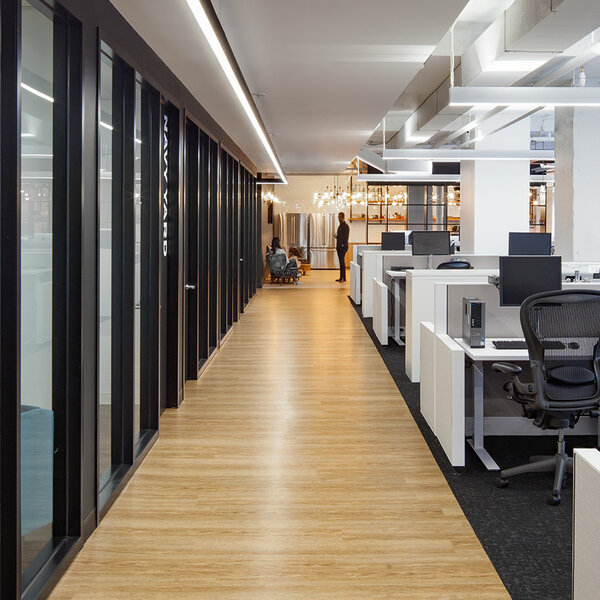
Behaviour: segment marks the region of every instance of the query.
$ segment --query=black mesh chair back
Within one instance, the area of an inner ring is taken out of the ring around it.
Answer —
[[[563,410],[575,411],[597,406],[600,396],[600,292],[592,290],[564,291],[539,293],[526,299],[522,305],[520,313],[521,323],[528,347],[532,371],[537,390],[536,405],[545,410]]]
[[[437,267],[437,269],[471,269],[471,263],[467,261],[460,261],[451,261],[440,263]]]

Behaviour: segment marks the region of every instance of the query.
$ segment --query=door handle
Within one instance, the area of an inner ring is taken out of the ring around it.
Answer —
[[[185,284],[185,289],[188,290],[195,290],[196,288],[196,286],[192,284]]]

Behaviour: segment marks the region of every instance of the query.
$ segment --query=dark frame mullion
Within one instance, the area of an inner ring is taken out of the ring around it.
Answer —
[[[210,308],[210,219],[209,192],[210,183],[209,170],[210,140],[207,135],[201,132],[200,136],[199,153],[199,261],[200,268],[199,275],[199,316],[198,345],[199,361],[203,361],[209,358],[210,350],[209,330]]]
[[[233,185],[233,242],[232,246],[233,250],[232,266],[233,270],[233,305],[232,309],[233,315],[233,322],[237,322],[239,317],[240,310],[240,286],[239,282],[240,266],[240,260],[239,225],[240,220],[239,215],[239,194],[240,178],[239,180],[240,167],[238,162],[234,160]]]
[[[158,430],[160,413],[159,398],[159,331],[156,325],[160,319],[159,296],[159,270],[161,241],[160,236],[162,232],[160,222],[161,215],[160,188],[160,94],[143,80],[142,85],[142,139],[141,192],[142,196],[141,227],[142,268],[141,277],[141,356],[140,379],[140,430]]]
[[[113,61],[113,117],[112,220],[113,237],[112,270],[113,291],[112,296],[112,380],[111,384],[112,406],[112,466],[129,465],[133,463],[133,327],[134,209],[133,205],[134,183],[134,145],[135,77],[135,73],[116,56]]]
[[[185,205],[187,229],[186,233],[185,272],[185,297],[186,325],[184,333],[186,337],[186,355],[185,359],[186,371],[186,379],[197,379],[198,373],[199,289],[199,176],[198,166],[199,146],[199,131],[197,126],[186,119],[185,174]]]
[[[121,198],[121,255],[122,267],[120,284],[121,294],[121,370],[121,402],[123,461],[124,465],[132,465],[134,457],[133,438],[134,367],[135,347],[134,308],[135,302],[134,283],[135,261],[135,97],[136,74],[134,70],[127,66],[123,68],[124,77],[123,84],[123,165],[122,193]]]
[[[0,288],[0,381],[2,398],[0,420],[0,561],[2,568],[2,575],[0,579],[0,597],[8,599],[20,597],[21,575],[20,444],[20,266],[21,212],[20,206],[21,148],[20,87],[21,43],[21,4],[19,0],[3,0],[0,4],[0,92],[2,100],[2,109],[0,113],[0,186],[2,201],[0,205],[0,270],[4,284]]]
[[[220,323],[219,316],[220,304],[219,249],[219,214],[220,210],[219,191],[220,186],[219,163],[219,147],[217,142],[210,138],[209,143],[209,210],[210,232],[209,239],[210,257],[209,278],[210,282],[209,291],[209,352],[214,352],[219,345]]]
[[[54,510],[53,533],[55,537],[66,529],[66,509],[68,500],[66,489],[68,447],[66,426],[70,409],[67,392],[69,371],[67,350],[69,301],[68,297],[69,237],[68,219],[69,215],[68,150],[68,129],[70,124],[67,116],[68,100],[67,96],[68,74],[64,66],[67,60],[67,26],[60,18],[54,18],[53,89],[54,102],[53,107],[53,169],[52,192],[52,329],[52,390],[54,418],[54,475],[53,500]]]
[[[219,167],[220,171],[220,193],[218,194],[220,205],[219,215],[220,223],[219,229],[220,241],[219,276],[220,282],[220,321],[219,336],[221,340],[227,331],[227,315],[228,313],[227,304],[228,293],[227,286],[227,183],[228,162],[226,151],[221,148],[220,153]]]

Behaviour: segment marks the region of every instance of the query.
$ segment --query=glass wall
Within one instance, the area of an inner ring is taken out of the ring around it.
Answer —
[[[98,135],[99,142],[98,257],[98,282],[99,296],[97,320],[98,334],[98,484],[101,507],[116,492],[124,476],[144,446],[144,432],[153,429],[152,407],[158,396],[158,358],[156,324],[158,317],[158,286],[152,283],[158,272],[158,253],[151,265],[152,250],[150,244],[153,228],[158,232],[160,175],[158,150],[160,142],[159,118],[160,104],[158,94],[147,86],[140,76],[117,56],[107,44],[101,44],[100,69]],[[156,238],[154,244],[163,244]]]
[[[458,231],[460,223],[460,194],[458,186],[390,185],[372,185],[358,186],[352,192],[353,200],[350,209],[350,220],[365,233],[358,238],[366,239],[367,243],[379,244],[381,240],[381,233],[387,231],[438,230]]]
[[[160,387],[164,381],[159,354],[172,338],[179,350],[182,344],[182,296],[171,281],[181,282],[184,225],[178,201],[188,184],[196,187],[197,366],[218,348],[222,316],[226,332],[256,289],[259,219],[255,180],[230,153],[221,150],[219,141],[196,129],[194,180],[180,181],[182,114],[206,116],[187,91],[171,102],[107,45],[97,46],[98,17],[88,3],[70,3],[76,15],[69,14],[61,4],[41,0],[3,1],[0,43],[3,56],[1,174],[1,261],[2,401],[0,413],[3,484],[0,488],[2,512],[2,598],[47,597],[60,567],[68,564],[143,459],[158,431]],[[172,75],[132,33],[131,40],[123,41],[119,51],[150,70],[154,81],[172,82]],[[161,104],[170,104],[169,160],[164,159]],[[159,293],[163,290],[178,313],[166,319]],[[169,378],[183,379],[181,353],[176,356]],[[102,25],[113,40],[126,24],[122,22]],[[162,162],[168,162],[168,187],[161,188]],[[161,194],[168,189],[170,200],[166,217]],[[163,285],[162,272],[169,274],[169,285]]]
[[[112,445],[112,335],[113,322],[112,315],[112,267],[113,255],[112,251],[113,233],[112,229],[113,143],[113,60],[103,51],[100,60],[99,119],[98,135],[99,139],[99,186],[98,209],[98,288],[99,292],[98,303],[98,441],[99,486],[101,490],[113,474]]]
[[[64,198],[53,198],[53,144],[54,93],[54,25],[52,19],[26,1],[22,3],[22,64],[21,137],[22,141],[21,196],[21,505],[22,571],[26,571],[53,538],[54,500],[55,403],[65,403],[65,398],[54,398],[53,393],[53,264],[54,201],[65,202]]]

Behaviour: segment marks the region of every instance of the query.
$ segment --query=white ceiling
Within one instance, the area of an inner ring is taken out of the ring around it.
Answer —
[[[262,94],[258,106],[285,170],[290,173],[340,171],[364,145],[379,122],[420,69],[466,4],[468,0],[372,0],[368,2],[352,0],[306,0],[293,2],[277,0],[213,0],[213,4],[251,91]]]
[[[212,0],[215,8],[251,92],[260,94],[257,105],[286,172],[334,172],[342,170],[367,141],[379,122],[420,69],[466,4],[468,0],[295,0]],[[197,98],[201,104],[262,171],[273,171],[273,167],[245,116],[191,14],[185,0],[110,0],[114,5]]]
[[[216,122],[220,125],[255,164],[259,170],[265,167],[274,170],[267,155],[254,130],[251,126],[232,89],[194,19],[185,0],[111,0],[112,3],[147,43],[194,95]]]

